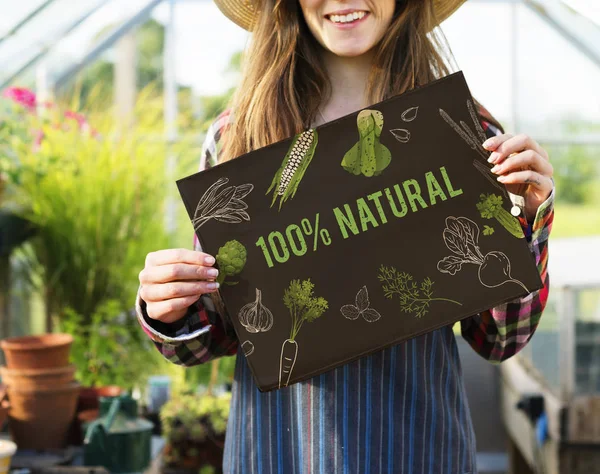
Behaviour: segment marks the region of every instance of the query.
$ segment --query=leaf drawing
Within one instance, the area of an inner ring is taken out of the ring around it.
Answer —
[[[199,201],[194,214],[192,221],[195,230],[197,230],[208,221],[212,219],[225,223],[240,223],[244,221],[250,221],[250,216],[246,210],[248,206],[243,200],[255,187],[251,184],[245,184],[238,186],[232,186],[222,189],[229,181],[227,177],[222,177],[207,189]]]
[[[254,351],[254,345],[251,341],[247,340],[242,343],[241,346],[246,357],[250,356]]]
[[[433,298],[433,288],[434,282],[428,277],[423,280],[420,285],[414,280],[413,276],[405,272],[398,271],[395,267],[381,265],[378,276],[379,281],[381,282],[385,297],[389,299],[398,298],[400,303],[400,308],[402,312],[414,314],[417,318],[421,318],[426,315],[429,311],[430,304],[434,301],[444,301],[459,305],[463,305],[457,301],[444,298]]]
[[[343,316],[351,320],[356,320],[361,316],[368,322],[375,322],[381,318],[381,314],[374,309],[370,308],[370,304],[367,287],[363,286],[358,292],[355,298],[355,305],[350,304],[342,306],[340,310]]]
[[[408,130],[404,129],[391,129],[390,132],[396,139],[397,140],[402,143],[407,143],[410,139],[411,134]]]
[[[280,358],[279,381],[279,388],[288,386],[298,355],[298,346],[296,338],[301,328],[305,322],[310,323],[321,317],[328,308],[328,302],[323,298],[314,296],[314,285],[309,279],[304,281],[296,280],[292,280],[289,286],[284,293],[283,302],[290,312],[292,320],[292,326],[289,338],[283,341]]]
[[[491,172],[492,165],[487,162],[489,156],[489,152],[483,148],[482,144],[487,138],[474,107],[472,102],[469,98],[467,101],[467,107],[475,129],[475,133],[464,121],[460,121],[460,126],[451,118],[447,112],[440,108],[439,113],[444,120],[465,142],[472,149],[477,151],[481,158],[484,160],[485,164],[474,159],[473,164],[478,171],[492,184],[497,188],[507,197],[506,188],[496,180],[495,176]]]
[[[403,112],[401,116],[402,120],[406,122],[410,122],[414,120],[417,116],[418,108],[420,107],[416,106],[408,109]]]
[[[443,238],[447,248],[456,255],[446,256],[438,262],[437,267],[440,272],[454,275],[461,270],[463,264],[474,264],[478,266],[478,277],[483,286],[490,288],[497,287],[507,283],[514,283],[519,285],[529,293],[529,291],[521,281],[514,279],[511,275],[511,263],[505,253],[498,251],[492,251],[483,256],[478,244],[479,230],[477,224],[465,217],[451,217],[446,217],[446,227],[443,232]],[[457,239],[464,239],[463,245],[458,244]]]
[[[487,225],[484,225],[483,235],[488,236],[492,235],[495,231],[495,229],[494,228]]]

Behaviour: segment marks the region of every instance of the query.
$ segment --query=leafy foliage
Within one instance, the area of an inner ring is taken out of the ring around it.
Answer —
[[[428,277],[423,280],[420,284],[407,272],[401,272],[392,266],[381,265],[379,270],[378,279],[382,284],[382,288],[386,298],[391,299],[395,297],[399,299],[401,311],[407,313],[414,313],[417,318],[421,318],[428,313],[431,302],[437,300],[442,300],[442,298],[433,298],[433,288],[434,282]]]
[[[488,236],[492,235],[495,231],[495,229],[494,228],[487,225],[484,225],[483,235]]]
[[[71,350],[71,361],[76,365],[76,378],[85,386],[94,386],[117,385],[128,390],[143,382],[148,374],[152,359],[148,357],[148,353],[154,354],[152,343],[139,329],[135,314],[124,309],[121,303],[115,300],[108,300],[99,305],[92,315],[89,324],[84,324],[84,318],[71,309],[66,309],[60,322],[60,330],[73,335],[74,339]]]
[[[502,197],[497,195],[491,194],[486,195],[482,194],[480,197],[481,201],[476,204],[477,208],[480,212],[481,216],[488,219],[494,218],[502,208]]]
[[[202,458],[202,453],[207,451],[202,447],[207,443],[214,443],[218,446],[222,443],[227,425],[231,400],[231,393],[226,393],[218,396],[186,394],[173,398],[162,407],[160,416],[167,445],[165,452],[165,459],[168,465],[174,466],[185,464],[187,468],[191,465],[208,467],[206,463],[211,461]]]
[[[593,203],[598,197],[598,193],[593,191],[599,189],[600,165],[597,159],[598,153],[598,146],[573,145],[560,147],[551,145],[547,147],[554,170],[553,178],[557,189],[557,202],[563,204],[578,204]]]
[[[328,308],[328,302],[322,297],[316,297],[314,294],[314,284],[308,279],[303,281],[297,280],[292,280],[288,288],[285,290],[283,300],[285,305],[290,311],[292,317],[293,323],[290,339],[294,339],[300,328],[305,321],[312,322],[321,317]]]

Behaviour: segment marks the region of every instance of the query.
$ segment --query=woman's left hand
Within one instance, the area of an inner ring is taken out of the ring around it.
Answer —
[[[510,193],[522,195],[525,200],[525,212],[528,222],[533,222],[539,207],[550,195],[554,185],[552,180],[553,168],[549,161],[548,153],[534,140],[525,134],[515,135],[503,134],[487,139],[482,145],[486,150],[493,151],[488,160],[495,165],[490,171],[498,175],[498,181],[504,184]]]

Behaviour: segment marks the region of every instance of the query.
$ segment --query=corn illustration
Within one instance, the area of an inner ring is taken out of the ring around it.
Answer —
[[[273,198],[271,208],[279,196],[279,210],[287,199],[293,198],[308,166],[314,155],[318,140],[318,135],[315,129],[310,129],[295,136],[290,147],[266,194],[273,192]]]

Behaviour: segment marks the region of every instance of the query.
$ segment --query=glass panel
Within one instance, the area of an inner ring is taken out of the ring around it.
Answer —
[[[575,378],[576,394],[583,395],[600,394],[600,288],[579,291],[576,300],[577,307],[576,312],[577,317],[576,330]]]
[[[597,90],[600,79],[600,68],[529,8],[520,7],[518,18],[518,48],[517,77],[518,89],[516,98],[519,130],[537,137],[551,137],[554,141],[562,139],[573,139],[594,138],[600,144],[600,95]]]
[[[56,0],[39,14],[26,23],[20,30],[0,44],[0,63],[9,66],[3,68],[0,76],[0,80],[5,80],[33,59],[37,55],[42,53],[60,39],[67,30],[73,25],[75,21],[101,2],[97,0],[80,0],[76,2],[68,0]],[[14,16],[10,11],[10,16],[14,18],[12,22],[14,24],[21,20],[23,16]]]
[[[543,382],[558,395],[560,384],[559,362],[560,352],[560,319],[559,315],[560,295],[559,291],[551,291],[549,297],[546,307],[537,329],[530,341],[520,353],[533,367],[538,374],[543,378]]]

